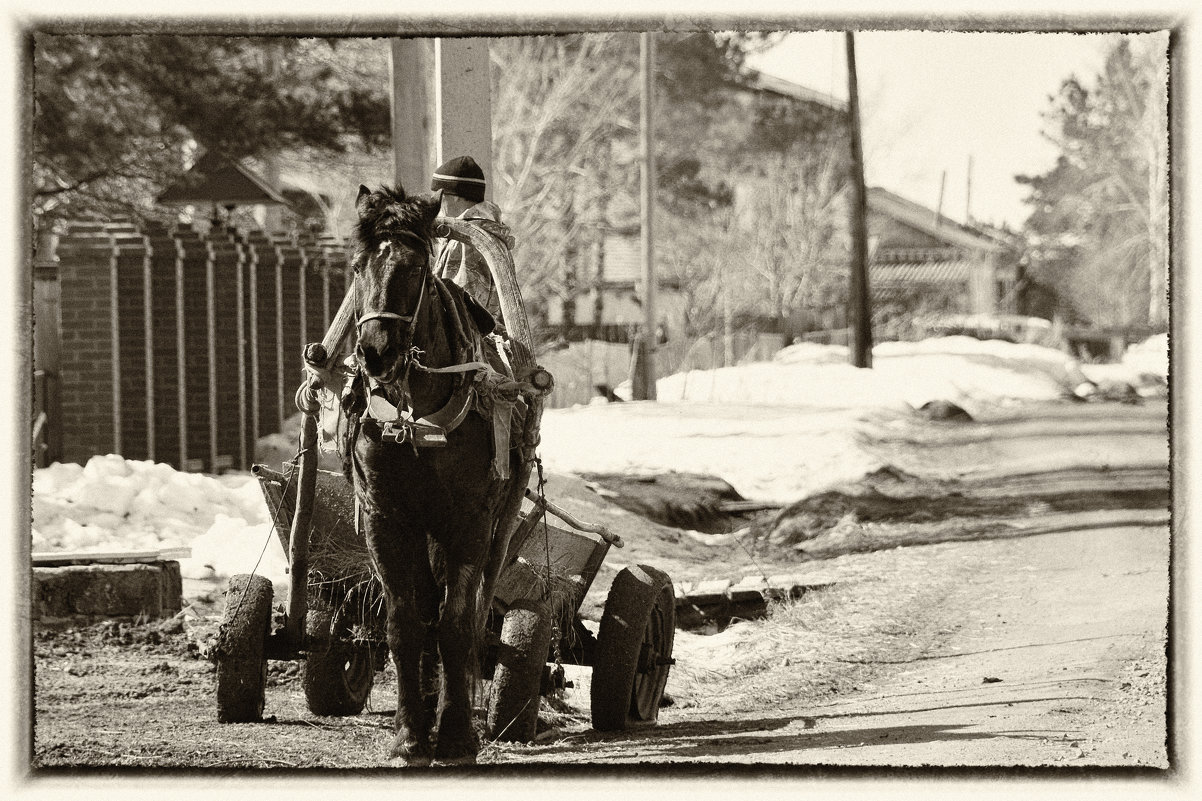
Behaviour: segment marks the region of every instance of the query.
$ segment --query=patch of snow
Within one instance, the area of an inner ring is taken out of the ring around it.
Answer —
[[[770,362],[666,376],[657,383],[658,402],[598,404],[547,411],[543,417],[541,455],[549,471],[650,474],[672,471],[707,473],[723,478],[749,499],[788,504],[836,483],[854,480],[882,466],[860,443],[866,423],[884,410],[907,411],[933,399],[965,405],[1055,399],[1087,379],[1079,365],[1061,352],[1034,345],[943,336],[919,342],[877,344],[873,370],[860,370],[846,364],[847,348],[804,343],[785,348]],[[282,582],[286,563],[256,480],[246,473],[211,476],[178,472],[167,465],[106,455],[93,457],[86,465],[58,464],[35,471],[33,479],[33,550],[92,551],[192,547],[193,557],[180,563],[187,577],[226,576],[253,570]],[[1161,335],[1130,349],[1121,369],[1167,374],[1167,338]]]
[[[1159,334],[1128,348],[1120,362],[1108,364],[1081,364],[1081,370],[1094,384],[1114,383],[1125,383],[1136,389],[1153,386],[1167,382],[1169,362],[1168,343],[1167,334]]]
[[[200,578],[252,572],[261,552],[265,554],[257,572],[279,581],[285,574],[286,560],[277,538],[271,532],[270,519],[257,480],[248,474],[209,475],[176,471],[167,464],[130,460],[111,454],[89,458],[86,465],[57,463],[35,472],[33,479],[32,550],[94,552],[192,547],[192,558],[179,560],[185,578]]]

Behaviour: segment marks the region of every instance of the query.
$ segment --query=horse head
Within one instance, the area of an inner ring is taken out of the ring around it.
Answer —
[[[356,229],[357,242],[353,262],[356,299],[356,335],[355,357],[368,375],[385,383],[391,382],[404,365],[430,277],[432,226],[441,206],[441,191],[406,198],[403,188],[384,187],[374,192],[360,185],[356,206],[359,220]]]

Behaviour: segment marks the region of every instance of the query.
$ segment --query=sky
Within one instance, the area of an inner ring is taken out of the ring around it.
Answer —
[[[1028,214],[1022,202],[1027,190],[1013,180],[1016,174],[1038,174],[1053,166],[1057,149],[1041,135],[1041,113],[1049,109],[1049,98],[1071,74],[1091,86],[1117,34],[1031,33],[965,33],[922,31],[873,31],[857,33],[855,42],[867,180],[934,209],[938,205],[944,172],[943,213],[963,222],[969,200],[974,219],[1019,228]],[[751,67],[842,99],[848,97],[844,34],[826,32],[791,33],[771,51],[751,57]],[[968,161],[972,157],[971,196],[968,192]]]

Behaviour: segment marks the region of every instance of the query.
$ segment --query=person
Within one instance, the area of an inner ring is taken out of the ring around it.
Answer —
[[[459,156],[440,165],[432,175],[431,190],[443,190],[441,214],[448,217],[491,220],[501,223],[501,210],[492,202],[485,200],[486,181],[482,170],[471,156]],[[454,240],[444,240],[437,254],[434,269],[435,274],[441,278],[450,280],[465,290],[492,315],[500,330],[502,319],[498,295],[487,262],[481,253],[471,245]]]

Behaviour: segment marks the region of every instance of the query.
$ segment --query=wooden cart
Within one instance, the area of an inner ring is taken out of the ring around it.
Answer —
[[[526,742],[535,736],[539,694],[564,688],[562,664],[591,665],[591,711],[594,728],[612,730],[656,720],[672,660],[675,605],[671,578],[654,567],[642,565],[622,568],[611,585],[596,637],[581,621],[578,611],[611,546],[622,547],[621,539],[600,526],[585,523],[528,489],[530,466],[526,464],[498,518],[505,558],[495,579],[480,655],[482,676],[489,678],[488,725],[492,738]],[[302,659],[304,689],[311,712],[324,715],[357,715],[365,705],[376,673],[386,663],[384,605],[362,535],[355,524],[353,488],[343,476],[316,468],[317,417],[309,413],[302,428],[299,465],[279,471],[258,464],[254,468],[289,562],[292,580],[286,609],[272,615],[272,583],[260,575],[233,576],[216,650],[218,719],[227,722],[256,721],[264,710],[267,659]],[[509,253],[497,231],[471,221],[442,219],[440,234],[471,242],[486,257],[497,285],[506,327],[519,345],[513,368],[528,375],[538,369],[530,355],[533,345]],[[312,376],[328,376],[336,354],[345,350],[353,309],[350,291],[323,342],[308,347],[304,358]],[[527,409],[525,437],[536,444],[543,405],[536,397]],[[565,525],[549,523],[548,512]]]

